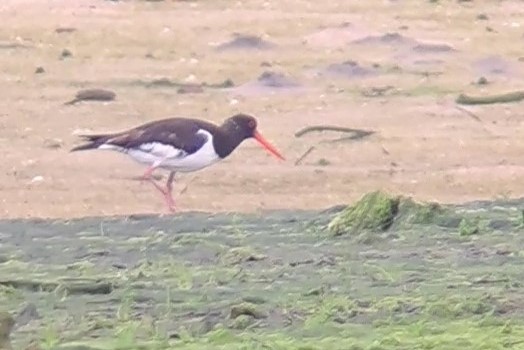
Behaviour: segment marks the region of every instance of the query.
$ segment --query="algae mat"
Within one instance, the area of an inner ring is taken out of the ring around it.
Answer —
[[[14,348],[25,349],[29,344],[44,349],[353,349],[517,349],[523,346],[524,326],[523,247],[521,201],[477,202],[453,207],[454,212],[477,226],[478,230],[467,230],[463,227],[427,225],[392,228],[363,241],[352,235],[331,236],[326,230],[327,224],[343,208],[334,208],[322,212],[300,211],[275,211],[257,215],[214,215],[194,213],[163,217],[88,218],[71,221],[13,220],[0,222],[0,306],[14,315],[16,324],[11,336]]]

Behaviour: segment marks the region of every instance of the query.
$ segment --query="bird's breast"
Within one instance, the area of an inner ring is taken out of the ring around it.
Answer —
[[[162,162],[161,167],[175,171],[186,172],[190,172],[198,170],[213,164],[220,160],[220,158],[216,152],[213,143],[213,138],[210,134],[208,139],[199,149],[192,153],[173,158],[169,158]]]

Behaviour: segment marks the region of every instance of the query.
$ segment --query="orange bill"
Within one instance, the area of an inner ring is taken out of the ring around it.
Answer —
[[[256,129],[253,134],[253,137],[265,148],[271,153],[278,158],[282,160],[285,160],[283,156],[277,151],[275,147],[270,144]]]

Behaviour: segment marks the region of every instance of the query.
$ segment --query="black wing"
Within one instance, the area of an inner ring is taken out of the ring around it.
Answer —
[[[201,129],[197,123],[189,119],[176,118],[158,121],[143,125],[109,139],[104,143],[121,147],[126,149],[141,148],[141,146],[153,143],[159,143],[171,146],[187,154],[192,154],[196,152],[207,142],[209,138],[205,133],[199,132]]]

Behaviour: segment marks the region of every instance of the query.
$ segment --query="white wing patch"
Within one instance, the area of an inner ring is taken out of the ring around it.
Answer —
[[[185,152],[172,146],[156,142],[151,142],[153,143],[148,143],[140,145],[139,149],[144,152],[149,153],[154,156],[162,159],[171,158],[176,158],[185,155]]]
[[[124,151],[126,150],[121,147],[109,144],[103,144],[99,146],[98,149],[105,150],[112,150],[122,152],[126,152]]]
[[[151,165],[155,164],[159,167],[172,171],[189,172],[198,170],[208,166],[220,160],[219,156],[216,153],[213,144],[213,136],[208,132],[204,130],[200,130],[196,133],[207,136],[207,142],[196,152],[192,154],[188,154],[184,151],[175,147],[157,142],[153,142],[140,145],[138,148],[128,149],[112,145],[101,145],[99,149],[113,150],[128,154],[136,161],[143,164]]]

